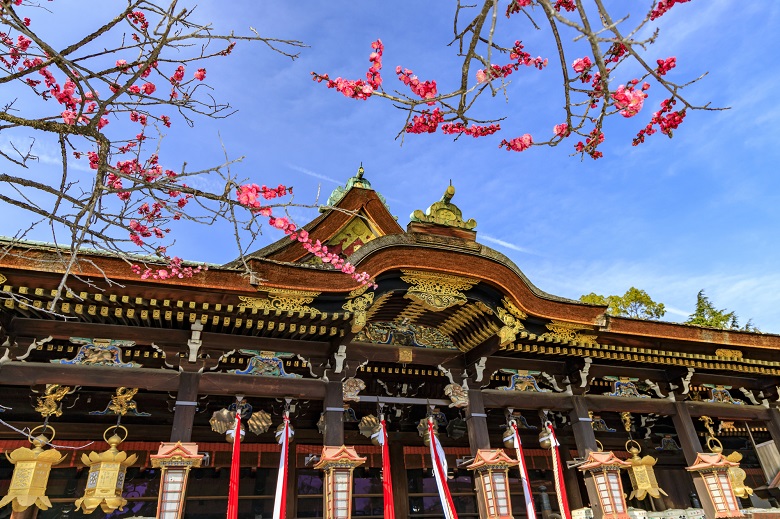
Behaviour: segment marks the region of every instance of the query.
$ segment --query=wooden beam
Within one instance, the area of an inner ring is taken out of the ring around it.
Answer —
[[[54,383],[71,386],[79,385],[97,387],[140,387],[149,391],[176,392],[179,386],[179,373],[175,371],[144,368],[111,368],[95,366],[51,364],[12,361],[0,365],[0,381],[3,385],[22,386],[42,385],[49,383]]]
[[[182,349],[186,348],[187,341],[191,338],[191,330],[185,330],[78,322],[15,318],[12,322],[10,330],[13,334],[32,337],[39,339],[50,336],[56,339],[68,339],[72,337],[107,338],[133,341],[140,345],[161,344],[180,344]],[[304,357],[321,355],[329,346],[328,341],[281,339],[207,332],[201,332],[201,338],[204,347],[226,351],[237,349],[267,350],[298,353]]]
[[[395,345],[378,344],[352,341],[347,348],[347,359],[362,362],[366,360],[373,362],[393,362],[397,363],[399,360],[399,347]],[[413,353],[413,359],[411,364],[420,365],[437,366],[450,360],[463,356],[462,352],[456,350],[423,348],[411,348]]]
[[[90,366],[32,363],[13,361],[0,365],[0,384],[16,386],[28,386],[52,383],[98,387],[140,387],[148,391],[175,392],[179,390],[179,371],[142,368],[115,368]],[[325,382],[315,379],[256,376],[206,372],[200,376],[199,394],[222,395],[243,394],[249,396],[260,396],[273,398],[290,397],[311,400],[323,400],[325,396]]]
[[[696,401],[685,401],[683,403],[692,417],[709,416],[718,418],[722,420],[745,420],[750,421],[754,420],[761,421],[766,421],[770,419],[769,409],[759,405],[741,405],[701,402]]]
[[[316,400],[323,400],[325,396],[325,382],[321,380],[286,377],[272,377],[230,374],[226,373],[203,373],[200,382],[200,394],[229,395],[242,394],[246,396],[258,396],[274,398],[292,397],[297,399]]]

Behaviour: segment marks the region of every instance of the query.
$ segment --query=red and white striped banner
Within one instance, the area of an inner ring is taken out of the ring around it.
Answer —
[[[289,413],[285,411],[283,424],[284,426],[282,430],[277,432],[277,440],[281,445],[281,451],[274,505],[273,519],[286,519],[287,483],[289,443],[291,435]]]
[[[517,458],[519,462],[519,467],[521,481],[525,499],[526,513],[528,519],[536,519],[536,516],[532,492],[530,486],[527,469],[524,460],[524,455],[522,445],[516,422],[513,420],[509,423],[513,431],[515,448],[517,452]]]
[[[394,504],[394,498],[392,485],[391,468],[389,451],[388,438],[385,419],[382,417],[380,424],[380,430],[379,441],[381,445],[382,453],[382,472],[383,486],[384,508],[384,519],[395,519]]]
[[[438,489],[444,513],[444,519],[458,519],[454,504],[447,484],[447,463],[444,451],[437,437],[434,433],[435,424],[433,419],[429,416],[428,421],[428,426],[429,432],[431,457],[433,462],[434,471],[434,475]]]
[[[549,432],[552,444],[551,448],[553,460],[553,466],[554,480],[559,507],[559,509],[563,519],[571,519],[571,514],[569,509],[568,500],[565,487],[563,480],[563,468],[559,451],[560,444],[558,441],[553,429],[552,424],[548,422],[546,426]]]
[[[231,468],[229,484],[229,492],[226,519],[237,519],[238,511],[239,482],[240,472],[240,453],[241,431],[242,431],[241,422],[240,411],[237,409],[235,419],[235,427],[233,437],[233,445],[231,463]]]

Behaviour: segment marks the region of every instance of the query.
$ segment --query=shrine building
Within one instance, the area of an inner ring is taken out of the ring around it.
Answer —
[[[474,214],[455,204],[452,185],[426,209],[415,211],[404,229],[361,170],[327,200],[330,208],[304,227],[310,236],[373,277],[376,287],[359,284],[286,237],[249,255],[246,260],[221,265],[185,279],[141,280],[121,258],[82,251],[67,282],[70,291],[58,296],[67,248],[5,240],[0,267],[0,451],[0,518],[224,518],[230,505],[238,518],[388,518],[388,508],[398,518],[670,518],[771,517],[780,482],[779,336],[610,316],[604,308],[544,293],[506,256],[480,243]]]

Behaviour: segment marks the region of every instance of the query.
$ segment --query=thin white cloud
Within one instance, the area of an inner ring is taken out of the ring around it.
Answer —
[[[288,163],[287,166],[291,169],[312,177],[319,179],[336,184],[340,184],[343,183],[326,175],[310,170],[306,168]]]
[[[504,240],[480,233],[479,235],[479,239],[493,243],[505,248],[507,248],[515,251],[534,255],[538,255],[537,253],[529,249],[524,248]]]

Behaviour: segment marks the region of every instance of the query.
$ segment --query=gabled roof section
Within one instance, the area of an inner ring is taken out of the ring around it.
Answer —
[[[350,178],[344,187],[338,186],[330,196],[323,214],[303,227],[309,234],[311,240],[326,244],[332,252],[348,256],[363,245],[376,238],[391,234],[398,234],[404,232],[387,206],[385,199],[371,187],[370,182],[363,177],[364,171],[362,165],[356,175]],[[258,258],[291,263],[305,261],[310,255],[299,242],[294,242],[285,237],[270,245],[248,255],[248,259]],[[225,266],[231,266],[237,262],[233,262]]]

